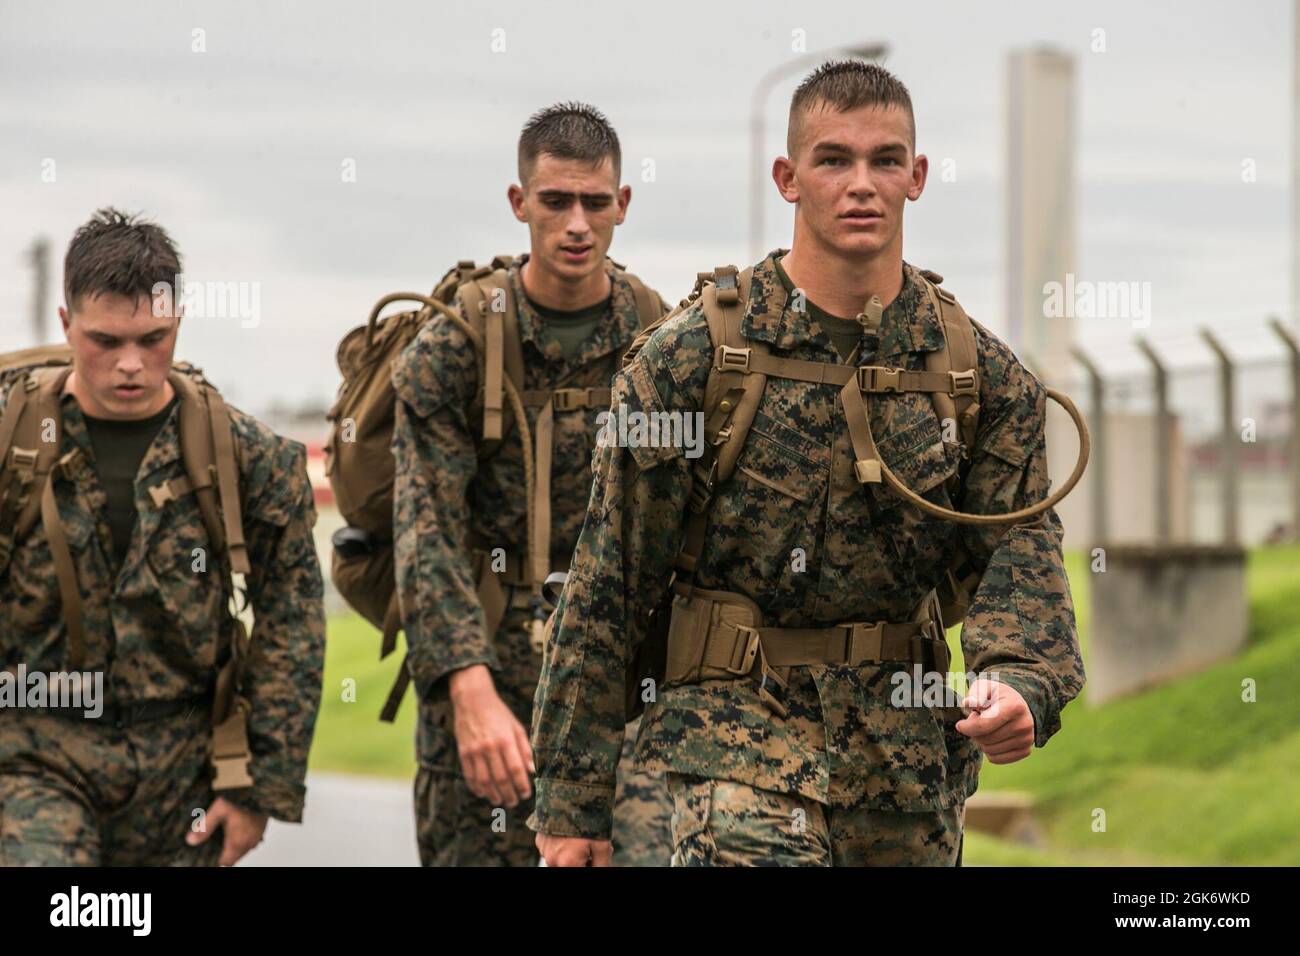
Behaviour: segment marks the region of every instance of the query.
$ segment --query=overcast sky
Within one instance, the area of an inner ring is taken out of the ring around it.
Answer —
[[[427,288],[455,259],[524,250],[528,237],[505,203],[519,128],[533,110],[562,99],[586,99],[606,111],[620,134],[633,203],[611,251],[674,302],[687,292],[697,270],[746,259],[750,99],[758,77],[789,58],[797,35],[810,51],[875,42],[889,44],[887,64],[912,90],[921,152],[957,163],[955,183],[933,176],[921,201],[908,206],[904,258],[941,272],[971,314],[1003,331],[1006,60],[1009,51],[1043,44],[1075,56],[1077,90],[1078,274],[1085,279],[1152,283],[1153,335],[1177,360],[1205,360],[1191,330],[1208,323],[1244,354],[1277,350],[1263,330],[1267,313],[1289,317],[1292,7],[1284,0],[1221,3],[1039,2],[561,3],[28,3],[0,2],[0,349],[30,345],[31,280],[23,252],[38,234],[50,237],[56,256],[48,329],[55,335],[63,252],[74,228],[101,204],[148,212],[178,240],[190,279],[259,283],[261,323],[214,319],[186,323],[179,350],[248,410],[329,400],[337,384],[335,343],[386,291]],[[1115,369],[1138,364],[1127,323],[1078,322],[1079,338]],[[781,153],[792,78],[768,100],[768,155]],[[767,246],[788,245],[791,213],[770,189]],[[1253,160],[1257,181],[1242,182],[1243,161]],[[356,182],[343,182],[342,164],[355,161]],[[1098,28],[1105,31],[1105,52],[1091,49]],[[646,159],[654,161],[654,182],[641,181]]]

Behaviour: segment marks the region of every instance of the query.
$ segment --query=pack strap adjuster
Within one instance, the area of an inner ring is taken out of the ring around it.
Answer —
[[[857,374],[860,390],[869,393],[900,392],[904,391],[901,384],[901,374],[903,369],[874,366],[863,366],[858,369]]]
[[[974,369],[962,371],[950,371],[949,375],[951,383],[950,393],[952,396],[973,395],[978,395],[978,376]]]
[[[728,663],[723,665],[725,671],[740,676],[747,676],[753,671],[754,665],[758,657],[761,645],[759,633],[756,629],[743,625],[733,625],[736,632],[736,639]]]
[[[748,374],[750,369],[751,348],[736,348],[725,345],[719,345],[715,353],[715,367],[722,371],[738,372]]]
[[[882,479],[881,461],[874,459],[863,459],[854,461],[854,471],[859,484],[880,483]]]
[[[10,454],[11,464],[16,470],[29,469],[33,469],[37,462],[38,454],[37,450],[13,447]]]
[[[717,267],[714,271],[713,275],[717,300],[720,305],[727,306],[737,305],[739,301],[738,278],[736,267],[731,265]]]

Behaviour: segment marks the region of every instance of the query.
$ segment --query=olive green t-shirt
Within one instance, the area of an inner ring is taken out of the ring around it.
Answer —
[[[804,300],[809,315],[830,336],[843,362],[847,362],[858,345],[864,331],[862,322],[855,318],[844,318],[833,315],[820,308],[809,299]],[[793,291],[796,287],[784,269],[779,259],[774,259],[775,268],[780,279],[787,291]]]
[[[559,342],[566,360],[572,359],[581,349],[584,343],[595,331],[611,306],[612,295],[601,302],[578,310],[559,310],[538,304],[529,297],[528,302],[544,322],[549,333]]]
[[[148,449],[178,400],[175,396],[159,413],[144,419],[132,420],[99,419],[83,413],[94,454],[96,470],[107,497],[107,516],[111,532],[114,567],[120,567],[128,550],[136,519],[134,484],[141,463]]]

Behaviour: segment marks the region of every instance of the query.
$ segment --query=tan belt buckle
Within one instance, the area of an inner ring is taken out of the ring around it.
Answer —
[[[844,626],[846,630],[844,653],[845,663],[854,666],[869,662],[878,663],[882,660],[883,642],[883,624],[852,623]]]
[[[737,639],[732,649],[731,659],[724,668],[727,672],[740,676],[748,676],[752,671],[761,646],[757,630],[744,625],[733,625],[737,632]]]

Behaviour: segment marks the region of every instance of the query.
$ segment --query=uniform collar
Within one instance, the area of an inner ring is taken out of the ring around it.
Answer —
[[[794,309],[794,297],[782,283],[774,263],[789,250],[777,249],[754,267],[747,310],[741,328],[744,337],[762,340],[779,349],[789,351],[809,343],[816,343],[833,351],[829,338],[815,326],[807,309]],[[904,280],[899,295],[883,311],[876,357],[881,360],[911,352],[936,351],[944,346],[943,332],[919,270],[903,261]]]
[[[530,256],[526,253],[516,258],[508,270],[511,294],[515,302],[521,338],[524,343],[529,343],[552,364],[565,366],[566,370],[577,369],[615,351],[621,352],[635,339],[640,330],[634,291],[622,272],[607,257],[604,268],[611,281],[611,307],[578,353],[565,362],[560,344],[548,330],[544,321],[532,307],[525,292],[520,270]]]

